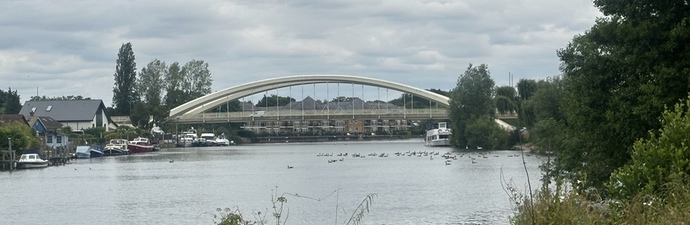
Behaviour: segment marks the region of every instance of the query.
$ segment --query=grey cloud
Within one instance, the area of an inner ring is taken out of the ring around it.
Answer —
[[[325,0],[321,1],[245,0],[226,1],[204,0],[200,1],[112,1],[108,2],[74,1],[9,1],[0,8],[0,27],[3,31],[0,41],[0,81],[19,91],[23,100],[34,94],[38,85],[40,94],[49,96],[74,95],[104,99],[109,106],[112,96],[113,76],[118,49],[122,43],[132,42],[139,70],[153,59],[159,59],[169,64],[176,61],[182,63],[195,59],[205,60],[209,65],[214,78],[213,90],[217,90],[256,80],[296,74],[354,74],[389,80],[425,88],[451,89],[468,64],[487,63],[497,84],[507,84],[507,73],[513,73],[518,78],[541,78],[558,74],[558,60],[555,54],[556,49],[564,47],[575,34],[585,31],[599,14],[589,1],[573,1],[561,0],[547,1],[523,0],[473,1]],[[78,85],[82,80],[89,80],[89,85]]]

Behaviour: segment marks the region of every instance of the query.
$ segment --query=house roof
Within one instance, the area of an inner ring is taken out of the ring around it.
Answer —
[[[0,125],[11,122],[19,122],[29,126],[28,122],[27,121],[23,115],[17,114],[0,114]]]
[[[101,99],[92,99],[90,100],[60,100],[38,101],[29,101],[25,102],[19,114],[30,117],[32,109],[34,109],[34,116],[47,116],[52,118],[57,121],[91,121],[101,106],[105,112],[105,107]]]
[[[39,122],[43,124],[44,128],[49,129],[47,130],[52,130],[61,128],[63,125],[52,118],[50,117],[42,116],[37,117],[37,119]]]

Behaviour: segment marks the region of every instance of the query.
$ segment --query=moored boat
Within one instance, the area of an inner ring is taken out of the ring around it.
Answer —
[[[230,141],[226,138],[224,133],[220,135],[214,140],[213,139],[214,144],[218,146],[228,146],[232,144],[234,144],[234,142]]]
[[[197,131],[192,127],[191,129],[186,132],[184,132],[177,138],[178,140],[178,146],[181,147],[190,147],[198,137],[197,135]]]
[[[426,134],[425,143],[426,146],[437,147],[446,146],[450,146],[450,143],[449,138],[451,134],[451,129],[447,127],[447,123],[445,122],[439,122],[436,128],[427,130]]]
[[[198,142],[200,142],[202,146],[210,146],[215,145],[215,143],[214,141],[216,138],[214,133],[203,133],[200,135],[200,139],[199,137]]]
[[[149,152],[153,151],[154,147],[149,141],[148,138],[138,137],[133,140],[129,142],[127,146],[128,150],[132,153],[136,153]]]
[[[76,158],[90,158],[91,156],[90,150],[90,146],[78,146],[77,145],[75,154]]]
[[[125,139],[112,139],[104,148],[104,155],[106,156],[119,155],[129,154],[129,151],[127,147],[128,141]]]
[[[48,166],[48,160],[44,159],[37,153],[24,153],[26,154],[22,154],[20,158],[17,162],[17,168],[22,168],[26,169],[33,168],[43,168]]]
[[[101,146],[97,145],[91,145],[89,149],[90,157],[94,158],[95,157],[100,157],[104,155],[104,150]]]

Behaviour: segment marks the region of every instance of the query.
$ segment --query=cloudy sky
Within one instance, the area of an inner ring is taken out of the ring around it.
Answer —
[[[214,91],[262,79],[304,74],[348,74],[388,80],[426,89],[431,88],[449,90],[455,86],[458,77],[471,64],[487,64],[497,85],[507,85],[509,74],[513,74],[516,83],[521,78],[540,79],[559,74],[556,51],[566,46],[571,39],[591,27],[600,14],[590,0],[289,0],[198,0],[190,1],[150,0],[145,1],[31,0],[4,0],[0,12],[0,90],[17,90],[23,102],[38,93],[49,97],[75,95],[100,99],[111,106],[117,53],[123,43],[132,42],[138,71],[154,59],[183,64],[193,59],[203,60],[208,63],[212,73]]]

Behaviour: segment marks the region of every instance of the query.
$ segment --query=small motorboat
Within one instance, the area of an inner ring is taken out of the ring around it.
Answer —
[[[90,146],[78,146],[77,145],[75,154],[76,158],[90,158],[91,156],[90,150]]]
[[[94,158],[95,157],[100,157],[104,155],[104,150],[101,146],[97,145],[91,145],[89,149],[90,157]]]
[[[26,154],[22,154],[20,158],[17,162],[17,168],[22,168],[26,169],[33,168],[42,168],[47,167],[49,163],[48,160],[43,159],[38,153],[30,153]]]

